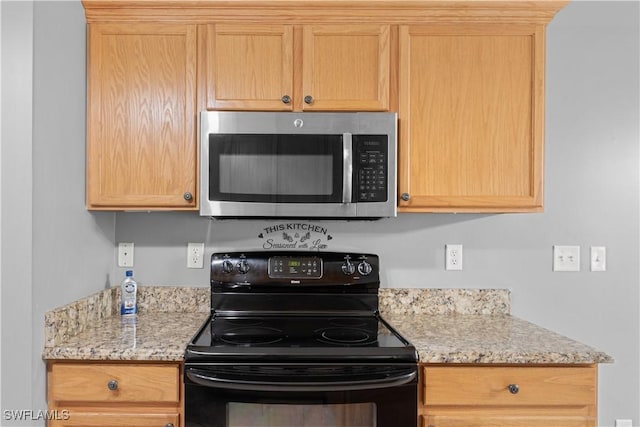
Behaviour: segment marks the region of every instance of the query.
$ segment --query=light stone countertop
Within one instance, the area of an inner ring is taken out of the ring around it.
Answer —
[[[600,351],[518,318],[510,315],[510,293],[506,289],[380,289],[380,306],[383,317],[408,340],[415,346],[422,363],[586,364],[614,362],[611,357]],[[187,344],[209,315],[209,288],[139,287],[140,312],[135,327],[123,323],[118,311],[119,290],[109,289],[51,311],[45,315],[45,345],[42,357],[47,360],[85,360],[182,361]]]
[[[52,347],[45,347],[43,354],[43,359],[108,360],[157,361],[182,361],[187,344],[207,318],[209,313],[198,312],[194,313],[180,313],[154,312],[138,314],[136,324],[125,324],[119,315],[114,315],[96,322],[88,326],[81,332]]]
[[[420,362],[425,363],[519,364],[580,364],[613,363],[613,357],[591,347],[541,327],[508,314],[489,315],[477,314],[412,314],[394,313],[382,315],[395,329],[416,347]]]

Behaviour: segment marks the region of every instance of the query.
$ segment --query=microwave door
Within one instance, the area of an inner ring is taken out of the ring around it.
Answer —
[[[292,217],[305,216],[331,217],[354,216],[356,207],[352,204],[353,151],[351,134],[283,134],[254,133],[250,134],[211,134],[208,141],[209,147],[208,205],[213,216],[288,216]]]

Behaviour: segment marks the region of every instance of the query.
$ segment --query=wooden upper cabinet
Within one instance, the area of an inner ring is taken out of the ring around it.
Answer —
[[[390,65],[390,29],[388,25],[310,25],[303,28],[303,56],[302,61],[303,69],[302,76],[303,88],[302,92],[303,110],[345,110],[368,111],[385,111],[389,109]]]
[[[288,25],[242,24],[214,24],[206,26],[206,52],[205,56],[206,94],[206,105],[207,109],[236,110],[329,111],[333,110],[384,111],[389,109],[390,61],[390,25]]]
[[[197,179],[196,102],[196,25],[127,23],[123,24],[89,24],[88,88],[87,206],[91,209],[197,209]]]
[[[432,24],[400,27],[400,78],[399,211],[404,212],[459,211],[489,212],[541,211],[543,199],[544,63],[545,54],[544,25],[530,24]]]
[[[89,26],[88,89],[87,203],[88,209],[197,210],[198,169],[197,112],[202,110],[291,111],[397,111],[399,120],[398,212],[541,212],[543,205],[543,170],[545,26],[568,0],[494,1],[456,0],[381,0],[361,1],[291,0],[275,2],[270,0],[126,1],[82,0]]]
[[[206,53],[205,57],[206,63],[207,108],[222,110],[277,110],[290,111],[293,107],[293,25],[249,25],[217,24],[207,26]]]

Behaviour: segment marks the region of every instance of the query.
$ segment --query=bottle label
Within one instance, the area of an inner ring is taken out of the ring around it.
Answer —
[[[138,313],[137,307],[134,302],[124,302],[121,306],[121,315],[136,314]]]

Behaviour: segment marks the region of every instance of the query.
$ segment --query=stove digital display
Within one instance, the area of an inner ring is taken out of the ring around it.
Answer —
[[[278,256],[269,258],[268,273],[270,278],[299,279],[322,279],[323,269],[322,259],[318,257],[285,257]]]

